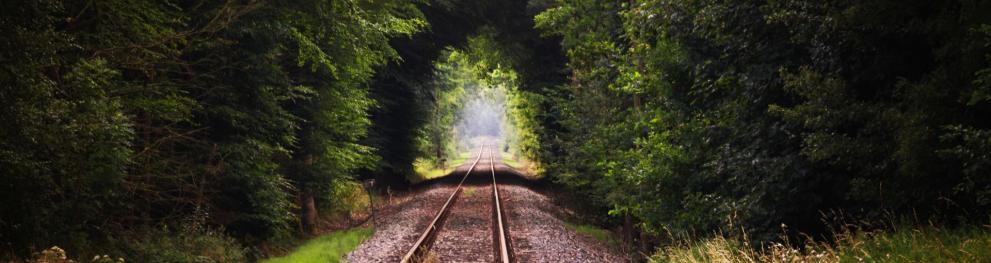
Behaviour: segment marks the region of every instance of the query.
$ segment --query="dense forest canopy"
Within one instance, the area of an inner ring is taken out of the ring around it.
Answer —
[[[508,29],[519,42],[549,42],[538,37],[525,1],[420,1],[50,1],[6,1],[0,10],[2,105],[0,150],[3,178],[0,211],[0,244],[4,257],[21,256],[54,245],[85,253],[112,254],[165,261],[189,261],[190,246],[235,246],[221,261],[242,261],[244,245],[250,258],[260,256],[259,245],[297,231],[310,232],[321,208],[344,206],[340,191],[354,185],[356,177],[376,176],[384,187],[403,186],[417,154],[417,135],[429,118],[426,103],[434,62],[447,47],[465,44],[470,33],[485,25]],[[148,251],[155,246],[179,255]],[[170,239],[170,233],[184,238]]]
[[[430,121],[439,84],[446,81],[441,77],[435,77],[435,63],[447,57],[443,54],[452,48],[472,50],[470,57],[476,61],[486,61],[485,65],[493,67],[500,65],[506,69],[514,69],[519,75],[521,89],[534,90],[562,83],[567,75],[564,68],[565,59],[556,38],[544,38],[534,26],[533,16],[550,5],[541,1],[513,0],[509,1],[488,0],[480,1],[438,0],[424,3],[419,6],[431,28],[409,38],[394,38],[392,44],[398,51],[403,60],[392,63],[379,71],[371,86],[373,97],[380,103],[372,112],[373,125],[368,143],[377,149],[377,154],[383,158],[374,169],[363,172],[364,177],[375,177],[378,183],[401,189],[408,183],[402,179],[413,172],[412,164],[417,158],[418,140],[423,126]],[[486,36],[490,41],[476,48],[470,48],[469,38]],[[479,66],[472,71],[486,72]]]
[[[0,223],[0,260],[24,258],[56,244],[81,257],[108,254],[159,262],[191,262],[206,250],[223,250],[209,259],[224,262],[250,261],[264,256],[269,243],[288,236],[312,234],[321,215],[351,205],[347,197],[365,180],[374,178],[377,189],[406,189],[416,161],[423,158],[440,165],[467,149],[457,143],[473,135],[500,135],[509,147],[505,150],[534,164],[543,181],[580,199],[574,204],[583,218],[598,225],[622,228],[624,241],[648,252],[659,243],[717,235],[745,236],[755,244],[802,233],[821,238],[832,222],[876,222],[881,219],[920,218],[943,224],[987,224],[991,202],[991,0],[835,0],[642,0],[620,1],[570,0],[327,0],[281,1],[117,0],[95,1],[29,0],[0,3]]]
[[[473,150],[475,137],[490,137],[502,142],[504,152],[516,159],[535,160],[539,157],[536,150],[540,149],[537,132],[540,128],[538,116],[540,103],[539,94],[523,89],[518,71],[511,66],[521,63],[506,54],[506,49],[497,41],[493,30],[484,29],[471,37],[461,49],[447,49],[443,57],[435,62],[435,70],[433,74],[433,98],[425,105],[433,110],[430,121],[420,132],[420,158],[431,161],[435,166],[458,165],[445,162],[461,153]]]
[[[562,38],[572,76],[553,107],[562,129],[550,131],[542,145],[563,148],[543,160],[558,181],[602,200],[598,205],[613,215],[633,216],[645,238],[667,232],[679,238],[697,233],[742,232],[757,241],[777,237],[785,224],[789,233],[822,233],[822,214],[874,221],[890,213],[896,217],[972,219],[987,220],[989,205],[989,116],[988,86],[991,1],[774,1],[698,1],[652,0],[623,2],[563,0],[535,17],[539,29]]]

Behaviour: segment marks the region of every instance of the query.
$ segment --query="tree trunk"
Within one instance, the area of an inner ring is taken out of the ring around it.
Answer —
[[[308,191],[301,191],[299,195],[299,204],[301,208],[300,223],[301,221],[301,229],[305,235],[315,235],[315,226],[317,218],[317,210],[314,198],[312,194]]]
[[[639,232],[639,247],[638,251],[641,253],[648,255],[651,253],[652,248],[651,237],[644,229],[641,229],[637,232]]]
[[[623,243],[628,252],[632,252],[634,249],[634,237],[633,230],[634,232],[633,221],[632,216],[627,212],[624,213],[623,234]]]
[[[436,149],[436,160],[438,161],[442,161],[443,156],[443,152],[441,147],[440,142],[437,142]]]

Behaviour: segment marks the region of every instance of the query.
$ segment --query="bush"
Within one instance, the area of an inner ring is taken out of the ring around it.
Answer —
[[[70,257],[68,252],[57,246],[35,253],[28,262],[47,263],[72,263],[79,262],[112,263],[137,262],[148,263],[168,263],[183,262],[208,263],[247,262],[246,249],[234,239],[218,231],[205,229],[197,227],[189,227],[177,231],[164,228],[157,229],[151,228],[131,232],[112,237],[102,251],[77,251],[78,259],[92,258],[88,260],[75,260]]]
[[[162,229],[151,229],[135,232],[115,242],[119,246],[118,253],[111,253],[122,255],[131,262],[163,263],[170,262],[195,262],[199,263],[246,262],[246,249],[234,239],[218,231],[193,228],[174,231],[164,228]]]

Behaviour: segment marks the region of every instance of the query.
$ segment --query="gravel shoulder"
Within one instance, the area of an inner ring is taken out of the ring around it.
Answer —
[[[432,188],[410,194],[407,196],[394,198],[391,204],[376,211],[375,234],[363,243],[355,250],[347,255],[348,262],[399,262],[402,257],[419,236],[423,229],[436,214],[437,210],[447,199],[454,187],[440,185]]]

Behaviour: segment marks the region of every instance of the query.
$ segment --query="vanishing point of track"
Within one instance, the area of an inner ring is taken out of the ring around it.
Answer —
[[[434,241],[443,229],[443,226],[451,210],[451,208],[461,195],[463,191],[463,186],[466,180],[475,168],[485,153],[487,148],[494,148],[493,146],[484,145],[480,147],[478,156],[474,161],[447,200],[430,223],[426,227],[421,235],[409,250],[403,257],[401,262],[405,263],[412,262],[423,262],[427,259]],[[493,151],[489,149],[488,162],[490,166],[492,183],[493,216],[494,220],[493,224],[494,228],[492,233],[494,235],[493,246],[494,259],[498,262],[506,263],[511,262],[511,254],[507,233],[507,229],[500,199],[498,187],[495,175],[495,161],[493,157]],[[473,244],[459,244],[465,246],[469,246]]]

